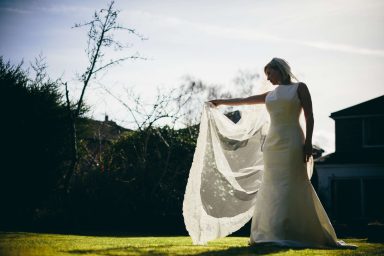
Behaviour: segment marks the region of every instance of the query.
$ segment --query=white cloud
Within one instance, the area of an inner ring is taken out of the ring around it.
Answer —
[[[95,9],[93,8],[83,6],[73,5],[53,4],[54,5],[46,6],[39,6],[35,8],[36,10],[50,13],[55,14],[62,14],[71,13],[69,14],[78,13],[84,13],[88,15],[86,16],[90,16],[93,13]]]
[[[144,20],[149,18],[157,26],[168,27],[185,31],[189,31],[194,30],[200,33],[202,32],[211,36],[221,37],[227,39],[238,40],[261,41],[287,43],[294,45],[304,46],[323,50],[341,52],[353,54],[374,56],[379,57],[384,57],[384,49],[374,49],[344,44],[340,44],[322,41],[309,41],[297,39],[291,39],[287,37],[282,37],[271,34],[263,33],[255,29],[251,29],[242,27],[227,27],[204,23],[194,22],[187,20],[169,16],[155,15],[148,12],[136,11],[131,13],[131,14]]]
[[[288,40],[294,43],[315,48],[326,50],[336,51],[350,53],[354,54],[369,55],[380,57],[384,57],[384,50],[378,49],[373,49],[357,47],[349,45],[339,44],[325,42],[295,41],[294,41]]]
[[[4,8],[0,8],[0,13],[5,12],[13,13],[18,14],[26,14],[31,13],[31,11],[25,8],[8,7],[2,7]]]

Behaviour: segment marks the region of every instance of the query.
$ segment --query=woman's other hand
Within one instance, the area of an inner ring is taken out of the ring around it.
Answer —
[[[312,158],[312,154],[313,148],[311,143],[305,143],[303,149],[304,153],[303,151],[304,155],[303,153],[304,157],[304,162],[308,162],[310,158],[311,156]]]

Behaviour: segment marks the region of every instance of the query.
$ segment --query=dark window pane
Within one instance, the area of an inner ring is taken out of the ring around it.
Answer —
[[[384,145],[384,117],[369,117],[371,118],[366,118],[364,121],[364,144],[367,145],[373,145],[371,146],[378,145]]]

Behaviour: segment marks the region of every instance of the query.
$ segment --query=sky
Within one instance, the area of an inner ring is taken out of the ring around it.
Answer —
[[[103,120],[105,114],[123,126],[129,126],[130,122],[127,111],[121,104],[106,94],[101,85],[107,86],[113,94],[124,95],[126,88],[131,88],[149,102],[155,96],[157,88],[172,88],[181,85],[187,75],[209,84],[221,85],[235,90],[233,80],[240,70],[259,73],[262,77],[256,83],[265,83],[263,68],[273,57],[285,58],[290,64],[293,72],[299,80],[307,84],[312,95],[315,123],[313,142],[329,152],[334,151],[334,121],[328,117],[331,113],[384,94],[384,83],[382,77],[384,66],[384,1],[380,0],[218,0],[173,1],[139,0],[126,1],[115,0],[115,7],[120,10],[119,23],[135,30],[148,39],[143,41],[131,35],[118,35],[119,39],[127,41],[132,45],[125,54],[139,54],[148,60],[131,60],[112,68],[98,79],[86,95],[86,103],[91,106],[90,117]],[[18,0],[8,1],[0,0],[0,55],[15,64],[23,60],[26,68],[40,53],[46,58],[49,75],[54,78],[62,77],[69,85],[73,95],[79,92],[79,84],[76,79],[76,75],[83,72],[87,64],[85,51],[87,39],[85,29],[72,28],[74,24],[89,21],[95,10],[106,7],[109,2],[102,0],[34,0],[26,1]]]

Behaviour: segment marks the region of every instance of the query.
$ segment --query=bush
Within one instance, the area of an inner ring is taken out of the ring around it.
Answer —
[[[74,177],[65,216],[69,216],[76,228],[103,230],[120,230],[124,232],[159,233],[176,233],[185,232],[182,214],[182,203],[189,171],[196,143],[197,127],[179,130],[174,130],[167,127],[150,129],[142,131],[129,131],[110,145],[103,153],[104,167],[103,172],[98,168],[79,172]]]
[[[2,117],[1,134],[3,136],[2,143],[0,178],[0,196],[2,207],[0,215],[0,223],[4,226],[25,225],[31,222],[34,211],[52,191],[61,177],[68,154],[68,113],[58,89],[58,82],[49,80],[39,81],[30,80],[26,71],[22,70],[21,65],[15,66],[4,62],[0,56],[0,107],[3,111]]]

